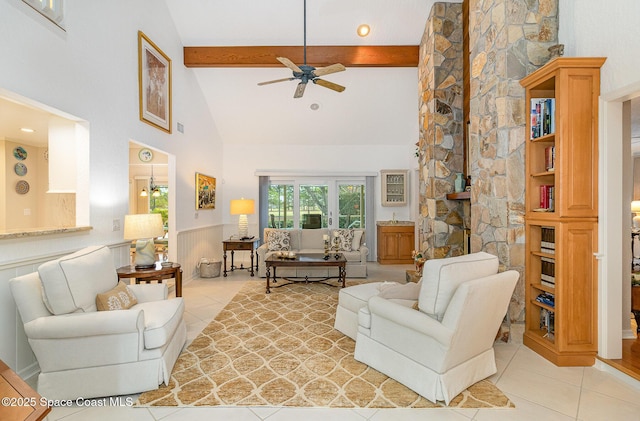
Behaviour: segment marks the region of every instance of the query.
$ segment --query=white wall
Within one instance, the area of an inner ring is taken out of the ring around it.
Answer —
[[[599,184],[600,206],[599,248],[598,258],[600,262],[599,291],[599,356],[611,359],[621,358],[621,341],[624,330],[629,331],[630,285],[630,264],[622,258],[630,253],[622,248],[631,245],[629,237],[631,214],[628,207],[631,199],[631,192],[623,190],[623,178],[632,170],[623,168],[624,155],[630,153],[630,139],[625,138],[623,127],[623,101],[640,95],[640,28],[637,24],[637,19],[640,14],[640,3],[636,0],[618,0],[614,2],[602,2],[598,0],[559,0],[560,23],[559,42],[565,44],[565,56],[599,56],[608,57],[601,70],[601,93],[599,126],[600,158],[599,162],[600,178]]]
[[[229,215],[229,200],[242,197],[258,199],[258,181],[255,170],[291,171],[311,175],[318,173],[378,172],[383,169],[413,169],[417,167],[417,159],[414,155],[418,134],[417,68],[349,68],[344,72],[328,75],[325,79],[346,86],[346,91],[338,93],[310,83],[301,99],[292,98],[296,83],[292,81],[258,87],[257,82],[287,77],[291,71],[283,69],[194,69],[203,89],[223,141],[224,171],[224,200],[220,202],[228,236],[235,232],[236,218]],[[375,215],[370,215],[368,221],[391,219],[394,211],[397,219],[413,219],[412,202],[408,206],[393,208],[380,206],[380,181],[376,182]],[[255,228],[251,235],[257,235],[257,215],[249,216],[250,228]],[[311,104],[319,104],[319,109],[314,111],[310,108]]]
[[[122,232],[112,232],[112,219],[123,217],[128,211],[128,141],[133,140],[164,151],[176,157],[176,230],[181,230],[219,223],[219,211],[201,212],[197,220],[194,214],[194,173],[198,171],[221,176],[222,157],[213,151],[220,151],[220,142],[200,89],[191,71],[182,65],[182,47],[163,3],[150,1],[70,2],[65,5],[66,32],[61,31],[21,2],[1,0],[0,8],[0,56],[9,58],[0,67],[0,87],[84,119],[90,123],[91,232],[89,236],[56,242],[56,247],[76,248],[89,243],[106,243],[122,240]],[[172,59],[173,83],[173,134],[167,134],[138,120],[137,30],[142,31]],[[52,245],[51,239],[30,240],[26,249],[6,241],[0,242],[0,262],[22,258],[32,253],[46,253]],[[176,122],[184,123],[185,134],[175,131]]]
[[[640,13],[640,3],[636,0],[616,0],[612,2],[605,2],[598,0],[559,0],[559,13],[560,19],[559,42],[565,44],[565,56],[599,56],[608,58],[602,69],[601,92],[603,96],[639,80],[640,58],[640,25],[636,24]]]
[[[35,262],[92,244],[117,244],[123,242],[123,231],[112,231],[112,220],[119,219],[121,223],[128,212],[129,188],[129,141],[133,140],[166,152],[175,162],[175,183],[171,186],[176,207],[174,228],[178,231],[192,231],[198,228],[206,229],[221,223],[220,210],[195,212],[195,171],[222,177],[221,142],[197,81],[191,71],[182,65],[182,48],[164,2],[117,0],[106,2],[69,1],[65,3],[65,33],[20,1],[0,0],[0,55],[3,59],[0,68],[0,89],[29,99],[88,121],[90,129],[90,223],[93,229],[87,233],[0,240],[0,358],[13,368],[25,369],[20,360],[21,350],[28,349],[20,328],[16,328],[16,312],[8,287],[8,279],[36,268]],[[173,80],[173,134],[168,134],[140,121],[138,111],[137,30],[142,31],[172,59]],[[185,134],[175,131],[177,121],[184,124]],[[220,242],[219,235],[211,241]]]

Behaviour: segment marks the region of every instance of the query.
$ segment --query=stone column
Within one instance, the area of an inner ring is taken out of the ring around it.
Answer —
[[[525,163],[524,149],[526,120],[523,88],[518,84],[522,78],[549,61],[549,47],[557,43],[558,17],[558,0],[470,0],[470,14],[469,21],[471,76],[470,87],[470,134],[469,145],[471,174],[473,181],[471,203],[471,251],[486,251],[499,257],[502,267],[517,270],[522,274],[511,304],[509,313],[512,321],[524,321],[524,181]]]
[[[454,191],[455,173],[463,171],[463,126],[462,121],[463,109],[463,69],[462,6],[458,3],[435,3],[431,11],[420,46],[419,73],[419,125],[420,131],[417,153],[419,161],[420,214],[417,222],[420,248],[427,258],[439,258],[463,254],[463,211],[461,201],[446,201],[446,194]]]

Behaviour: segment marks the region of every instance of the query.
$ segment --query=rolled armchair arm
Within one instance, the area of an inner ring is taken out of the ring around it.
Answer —
[[[361,261],[362,263],[366,263],[367,261],[367,257],[369,254],[369,250],[367,246],[363,245],[361,245],[359,250],[361,255]]]
[[[368,309],[372,317],[378,316],[398,325],[406,327],[426,336],[431,337],[443,345],[448,346],[452,340],[454,332],[450,329],[444,326],[438,321],[419,311],[377,296],[372,296],[368,302]],[[372,323],[371,330],[373,335],[375,328],[375,323]]]
[[[264,277],[266,272],[266,266],[265,262],[266,254],[268,251],[268,247],[266,244],[262,244],[256,249],[256,253],[258,262],[258,276]]]
[[[32,320],[24,325],[25,333],[29,339],[56,339],[75,338],[136,332],[144,331],[144,313],[142,309],[127,309],[129,310],[99,311],[88,313],[74,313],[66,315],[43,317]]]
[[[261,244],[256,250],[256,254],[262,258],[265,256],[267,251],[268,251],[268,246],[265,244]]]

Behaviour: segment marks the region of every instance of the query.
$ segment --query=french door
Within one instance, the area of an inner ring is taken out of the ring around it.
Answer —
[[[363,177],[351,179],[337,178],[321,178],[302,177],[293,179],[270,178],[268,189],[268,226],[274,228],[306,228],[310,229],[319,228],[365,228],[366,218],[366,212],[365,181]]]

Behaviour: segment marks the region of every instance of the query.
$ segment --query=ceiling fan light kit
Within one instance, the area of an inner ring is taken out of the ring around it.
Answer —
[[[338,92],[343,92],[346,88],[335,83],[320,79],[320,76],[324,76],[333,73],[340,72],[346,70],[345,66],[339,63],[334,64],[324,67],[316,68],[307,64],[306,27],[306,0],[304,0],[304,7],[304,64],[299,66],[294,63],[286,57],[277,57],[277,60],[294,72],[292,77],[274,80],[258,83],[259,86],[286,81],[299,80],[299,82],[294,93],[294,98],[300,98],[303,96],[306,86],[309,81],[313,83]]]

